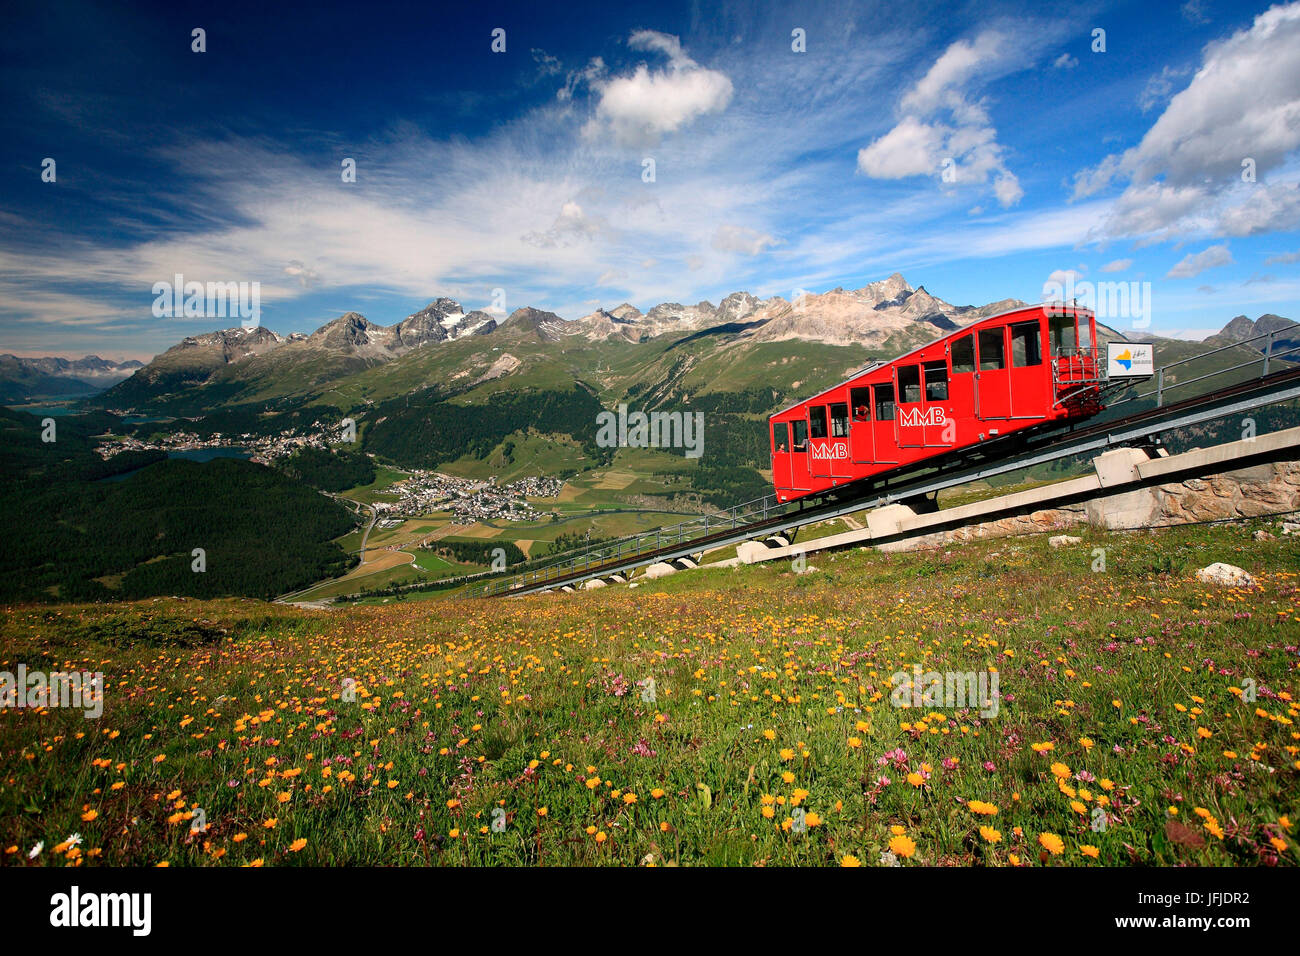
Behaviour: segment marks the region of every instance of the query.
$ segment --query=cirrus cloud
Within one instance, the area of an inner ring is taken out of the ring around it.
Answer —
[[[1167,273],[1166,278],[1192,278],[1211,268],[1232,264],[1234,260],[1226,245],[1213,245],[1199,253],[1188,255],[1177,264]]]

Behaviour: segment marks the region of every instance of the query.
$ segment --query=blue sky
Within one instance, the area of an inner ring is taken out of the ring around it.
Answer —
[[[857,287],[896,271],[955,304],[1039,298],[1048,279],[1151,283],[1152,332],[1201,337],[1239,313],[1300,316],[1300,3],[1049,3],[607,4],[314,4],[293,15],[265,3],[134,5],[55,2],[14,11],[0,42],[0,352],[146,358],[181,339],[234,321],[154,317],[152,284],[171,279],[260,282],[262,323],[278,332],[309,331],[349,309],[388,325],[443,294],[483,309],[502,288],[507,311],[529,304],[575,319],[600,307],[714,300],[740,288],[762,296]],[[206,30],[206,52],[192,52],[193,28]],[[44,158],[55,159],[56,181],[42,182]],[[356,160],[356,182],[341,177],[343,159]],[[495,28],[505,30],[505,53],[491,50]],[[807,52],[793,51],[793,30],[803,30]],[[1105,52],[1093,52],[1095,29],[1105,30]]]

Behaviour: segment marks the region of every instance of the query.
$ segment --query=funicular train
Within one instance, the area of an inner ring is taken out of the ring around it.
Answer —
[[[847,495],[900,472],[940,464],[996,442],[1000,449],[1032,434],[1087,419],[1100,411],[1106,363],[1098,358],[1095,313],[1078,305],[1050,303],[1016,309],[975,322],[891,361],[873,363],[848,380],[772,415],[769,421],[774,486],[780,502],[820,496]]]

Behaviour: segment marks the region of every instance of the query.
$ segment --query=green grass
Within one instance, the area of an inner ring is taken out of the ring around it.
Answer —
[[[392,485],[407,478],[408,474],[398,469],[384,465],[376,465],[376,480],[368,485],[355,487],[344,492],[343,496],[355,501],[367,504],[372,504],[378,501],[392,501],[396,499],[397,495],[389,490]]]
[[[70,860],[65,837],[81,834],[73,859],[127,865],[347,864],[834,865],[850,855],[870,866],[892,847],[903,865],[1296,865],[1293,824],[1300,811],[1294,647],[1300,642],[1300,540],[1252,541],[1258,523],[1122,534],[1087,532],[1078,547],[1051,550],[1044,536],[982,541],[912,555],[849,551],[819,557],[816,572],[795,576],[786,563],[683,573],[632,588],[494,601],[423,601],[313,613],[247,601],[8,609],[0,623],[1,666],[102,669],[108,683],[103,719],[88,722],[77,711],[0,710],[0,844],[6,864],[59,865]],[[995,716],[937,704],[917,709],[892,706],[892,674],[925,670],[998,673],[1002,698]],[[1194,569],[1221,559],[1254,573],[1257,587],[1225,590],[1196,582]],[[202,807],[209,830],[192,837],[188,813]],[[1107,549],[1106,571],[1093,572],[1095,548]],[[635,682],[655,678],[653,701]],[[45,850],[28,864],[26,852],[40,840]],[[997,809],[980,817],[971,800]]]

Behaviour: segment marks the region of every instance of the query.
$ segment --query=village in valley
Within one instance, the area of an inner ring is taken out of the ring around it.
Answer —
[[[389,490],[398,496],[397,501],[376,501],[373,506],[386,522],[429,514],[435,511],[448,511],[454,524],[470,524],[480,521],[537,521],[556,516],[556,512],[538,512],[527,498],[556,498],[565,483],[561,479],[547,476],[527,477],[499,487],[494,478],[482,479],[461,478],[433,471],[412,471],[409,478],[393,484]]]

